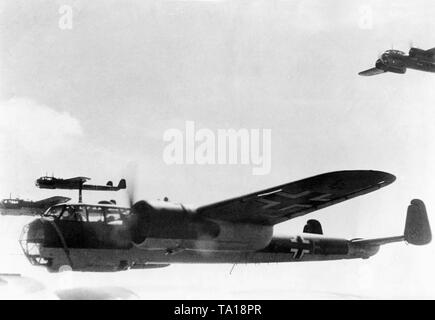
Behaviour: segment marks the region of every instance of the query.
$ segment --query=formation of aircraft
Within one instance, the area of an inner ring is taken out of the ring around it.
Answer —
[[[45,266],[50,272],[57,272],[66,267],[76,271],[119,271],[131,269],[161,268],[178,263],[258,263],[315,261],[369,258],[377,253],[382,245],[403,241],[415,245],[424,245],[431,242],[432,236],[425,206],[422,200],[413,199],[408,207],[403,235],[371,239],[346,239],[324,237],[321,223],[313,219],[307,220],[301,234],[284,237],[273,236],[273,229],[275,225],[379,189],[395,181],[395,176],[386,172],[367,170],[329,172],[242,196],[198,207],[169,202],[167,198],[162,201],[131,201],[128,207],[117,206],[114,201],[101,201],[96,204],[82,203],[82,190],[115,191],[127,188],[123,178],[116,187],[110,180],[106,185],[85,184],[91,178],[81,177],[66,179],[45,176],[36,180],[36,187],[48,189],[79,189],[79,203],[69,203],[70,198],[54,197],[35,202],[18,199],[4,199],[0,204],[1,212],[25,212],[31,214],[43,212],[41,216],[24,227],[19,241],[25,255],[33,265]],[[411,48],[408,55],[398,50],[386,50],[377,61],[375,67],[358,73],[364,77],[388,72],[405,74],[407,68],[435,72],[435,48],[427,50]]]
[[[37,201],[33,201],[16,198],[10,198],[0,200],[0,211],[1,215],[39,215],[46,211],[50,207],[54,205],[59,203],[63,203],[71,200],[71,198],[59,196],[55,196]]]
[[[431,72],[435,72],[435,48],[424,50],[411,47],[407,56],[403,51],[395,50],[386,50],[375,63],[375,67],[361,72],[358,74],[364,76],[370,76],[388,72],[403,74],[406,72],[407,68],[423,71]]]
[[[412,200],[408,208],[404,233],[398,236],[373,239],[345,239],[324,237],[320,221],[309,219],[300,235],[281,237],[272,236],[274,225],[379,189],[393,182],[396,178],[387,172],[365,170],[330,172],[204,206],[194,207],[166,201],[132,201],[129,207],[120,207],[113,204],[57,204],[46,211],[42,217],[25,226],[19,240],[24,253],[32,264],[45,266],[49,271],[55,272],[67,267],[77,271],[114,271],[165,267],[175,263],[258,263],[314,261],[367,258],[377,253],[382,244],[404,241],[416,245],[424,245],[431,241],[431,232],[424,203],[420,200]]]
[[[65,203],[71,200],[71,198],[60,196],[55,196],[37,201],[26,200],[18,198],[12,198],[11,196],[8,198],[0,200],[0,215],[40,215],[52,206],[61,203]],[[95,185],[83,184],[91,178],[83,177],[77,177],[64,179],[46,176],[36,179],[36,186],[40,188],[49,189],[75,189],[79,190],[79,202],[82,202],[82,190],[105,191],[116,191],[127,188],[125,179],[121,179],[118,186],[113,186],[112,181],[108,181],[106,185]],[[105,201],[107,204],[114,204],[110,201]]]

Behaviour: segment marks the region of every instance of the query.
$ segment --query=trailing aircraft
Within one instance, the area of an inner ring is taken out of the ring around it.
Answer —
[[[54,205],[59,203],[63,203],[71,200],[71,198],[59,196],[55,196],[37,201],[25,200],[18,198],[10,198],[0,200],[0,211],[1,215],[40,215],[44,212],[50,207]]]
[[[86,180],[87,181],[91,179],[87,177],[77,177],[65,179],[47,176],[44,176],[37,179],[35,183],[36,186],[43,189],[67,189],[71,190],[75,189],[79,190],[79,202],[82,202],[82,190],[103,191],[118,191],[122,189],[126,189],[126,183],[125,179],[121,179],[118,186],[114,186],[112,181],[108,181],[106,185],[95,185],[85,184]]]
[[[435,72],[435,48],[424,50],[411,47],[407,56],[403,51],[395,50],[386,50],[375,63],[375,67],[361,72],[358,74],[364,76],[370,76],[388,72],[403,74],[406,72],[407,68],[423,71],[431,72]]]

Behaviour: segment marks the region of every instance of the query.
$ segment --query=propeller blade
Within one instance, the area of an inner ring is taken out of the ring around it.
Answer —
[[[128,205],[129,208],[132,208],[135,202],[136,181],[137,163],[133,162],[129,163],[126,169],[126,171],[127,171],[125,175],[127,179],[128,183],[126,190],[127,193]]]

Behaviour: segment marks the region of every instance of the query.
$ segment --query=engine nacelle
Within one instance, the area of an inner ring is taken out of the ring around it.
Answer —
[[[133,213],[128,223],[131,234],[131,240],[137,248],[152,250],[166,250],[168,254],[173,254],[185,249],[210,250],[222,250],[253,251],[262,249],[268,245],[272,238],[273,232],[273,227],[254,224],[242,223],[235,223],[223,221],[204,219],[199,216],[193,211],[186,210],[182,205],[165,202],[154,205],[145,201],[140,201],[133,206]]]
[[[406,68],[404,67],[398,67],[388,66],[386,69],[386,71],[400,74],[404,74],[406,72]]]
[[[377,60],[376,65],[375,63],[376,68],[382,70],[395,73],[403,74],[406,72],[406,68],[401,62],[391,58],[387,57],[384,61],[380,60]]]
[[[131,239],[136,245],[140,245],[147,239],[167,239],[170,243],[171,239],[180,240],[190,240],[213,239],[219,235],[220,229],[218,225],[210,221],[192,218],[192,213],[185,210],[183,206],[166,202],[161,202],[161,205],[153,205],[145,201],[140,201],[133,206],[133,213],[128,223],[131,234]]]

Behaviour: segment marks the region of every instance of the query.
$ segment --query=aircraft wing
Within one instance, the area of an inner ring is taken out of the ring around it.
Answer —
[[[61,203],[67,202],[67,201],[71,200],[71,198],[60,196],[55,196],[51,197],[37,201],[34,203],[38,206],[45,207],[49,207],[56,204]]]
[[[64,180],[64,181],[71,182],[86,182],[86,181],[91,179],[87,177],[83,177],[79,176],[81,177],[76,177],[65,179]]]
[[[196,210],[198,216],[211,219],[233,222],[272,225],[294,218],[376,190],[393,182],[396,178],[391,174],[379,171],[361,170],[354,171],[341,171],[326,173],[301,180],[281,185],[232,199],[200,207]]]
[[[371,76],[387,72],[381,69],[379,69],[375,67],[364,71],[359,72],[358,74],[362,76]]]

